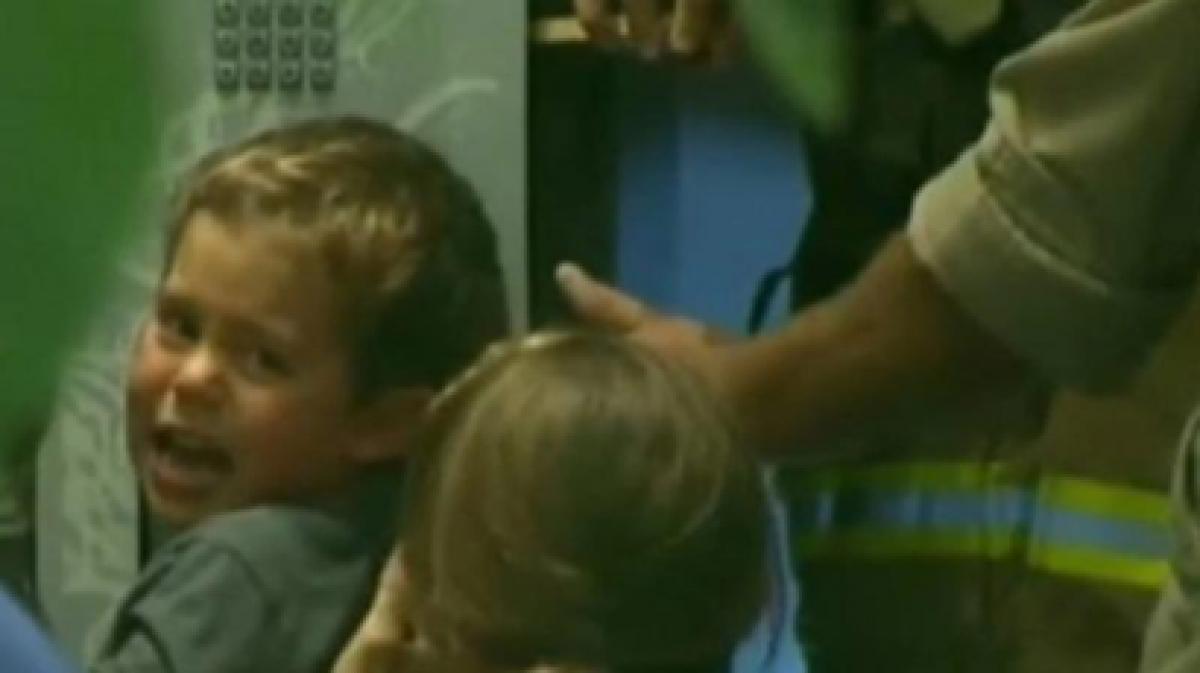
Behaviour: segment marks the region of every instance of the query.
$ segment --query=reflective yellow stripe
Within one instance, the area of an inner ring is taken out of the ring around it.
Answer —
[[[828,558],[903,559],[938,557],[945,558],[985,558],[998,561],[1017,557],[1016,537],[1007,534],[915,532],[878,529],[796,536],[794,549],[798,557],[814,559]],[[1140,559],[1083,549],[1074,549],[1047,544],[1038,544],[1027,550],[1023,559],[1026,566],[1050,573],[1095,581],[1130,585],[1151,590],[1160,589],[1168,575],[1168,564],[1164,559],[1152,560]]]
[[[793,510],[793,535],[796,552],[802,558],[901,558],[934,557],[1009,559],[1046,572],[1153,589],[1165,580],[1170,505],[1165,495],[1081,478],[1041,474],[1003,463],[906,463],[813,472],[799,478]]]
[[[1101,582],[1125,584],[1156,591],[1165,583],[1169,569],[1166,559],[1143,559],[1080,548],[1074,548],[1045,544],[1030,549],[1025,558],[1027,565],[1050,573]]]
[[[1044,475],[1039,478],[1020,467],[1000,462],[982,463],[963,463],[913,462],[848,469],[816,470],[798,477],[796,481],[805,491],[890,488],[903,490],[956,491],[979,492],[1023,485],[1035,477],[1045,499],[1053,504],[1098,515],[1124,518],[1157,524],[1170,521],[1170,502],[1164,495],[1146,490],[1114,485],[1090,479],[1057,475]]]
[[[1152,524],[1167,524],[1170,519],[1170,503],[1168,498],[1161,494],[1122,486],[1116,486],[1088,479],[1053,476],[1045,477],[1041,482],[1042,496],[1047,502],[1066,508],[1102,516],[1134,520]]]
[[[1003,484],[1014,485],[1019,481],[1014,467],[1000,463],[919,463],[915,462],[878,465],[848,469],[830,469],[814,470],[798,476],[795,481],[807,490],[818,490],[884,488],[924,489],[945,491],[952,490],[977,491],[984,484],[999,485]]]
[[[800,557],[836,557],[899,558],[933,556],[1002,558],[1011,554],[1015,546],[1015,539],[1009,535],[979,532],[900,531],[880,528],[862,528],[851,531],[839,531],[826,534],[803,534],[794,536],[795,550]]]

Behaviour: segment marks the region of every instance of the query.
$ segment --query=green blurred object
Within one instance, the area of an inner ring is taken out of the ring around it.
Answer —
[[[48,401],[56,365],[65,348],[80,335],[86,318],[104,288],[110,255],[133,229],[135,200],[156,135],[152,107],[152,68],[147,0],[91,0],[87,2],[6,2],[4,26],[0,31],[0,80],[4,86],[0,108],[0,349],[0,450],[10,447],[13,429],[27,423]]]
[[[771,76],[781,92],[821,132],[830,133],[841,129],[848,116],[851,52],[849,24],[851,8],[849,0],[740,0],[737,7],[741,24],[746,32],[753,52]]]

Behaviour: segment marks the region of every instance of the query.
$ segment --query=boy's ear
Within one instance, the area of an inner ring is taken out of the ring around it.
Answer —
[[[417,431],[423,421],[427,407],[433,398],[432,390],[408,388],[386,392],[360,410],[357,421],[357,436],[350,449],[350,459],[360,464],[379,463],[403,458],[408,454]]]

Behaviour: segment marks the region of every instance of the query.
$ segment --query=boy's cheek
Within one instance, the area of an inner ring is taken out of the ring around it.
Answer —
[[[129,401],[132,407],[140,407],[150,404],[152,399],[164,389],[165,369],[164,363],[156,363],[153,355],[139,351],[135,356],[130,369],[128,381],[128,393]]]
[[[237,425],[243,438],[252,444],[275,447],[293,444],[300,438],[306,437],[311,431],[306,427],[316,417],[317,411],[300,406],[277,394],[242,389],[233,391],[232,397],[236,399]]]
[[[155,408],[167,390],[173,366],[171,360],[152,346],[143,345],[138,348],[131,361],[127,382],[127,403],[130,420],[133,424],[130,429],[138,429],[153,417]]]

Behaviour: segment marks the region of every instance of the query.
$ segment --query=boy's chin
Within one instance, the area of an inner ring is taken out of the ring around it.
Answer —
[[[155,522],[174,531],[181,531],[192,528],[218,512],[216,508],[204,503],[190,503],[164,497],[160,494],[149,484],[143,484],[143,493],[148,512]]]
[[[223,479],[198,479],[186,471],[181,471],[157,455],[148,450],[135,454],[140,485],[149,513],[157,523],[178,531],[197,525],[205,519],[227,508],[223,497],[228,489]]]

